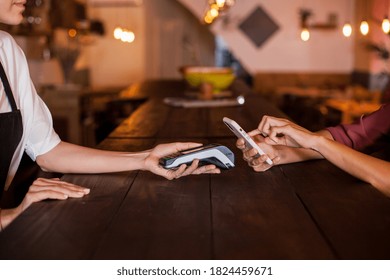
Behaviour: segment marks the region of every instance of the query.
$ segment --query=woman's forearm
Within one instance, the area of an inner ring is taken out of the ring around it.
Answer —
[[[108,151],[94,149],[80,146],[64,142],[62,142],[47,153],[37,157],[37,162],[41,168],[47,171],[65,173],[97,173],[116,172],[140,169],[143,169],[144,159],[148,154],[147,150],[146,152],[133,153]]]
[[[390,196],[390,163],[386,161],[361,153],[337,142],[324,137],[318,137],[315,146],[312,148],[318,151],[325,158],[340,168],[352,175],[371,184],[379,190],[388,196]]]

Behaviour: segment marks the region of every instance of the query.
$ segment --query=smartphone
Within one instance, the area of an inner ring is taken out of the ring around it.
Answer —
[[[232,132],[239,138],[243,138],[245,141],[247,147],[250,148],[254,148],[258,151],[259,155],[264,155],[265,153],[254,141],[241,127],[237,122],[226,117],[225,118],[224,116],[223,121]],[[266,161],[267,163],[271,165],[273,164],[272,160],[268,157]]]
[[[228,147],[217,144],[209,144],[185,150],[166,156],[160,159],[159,162],[164,168],[169,169],[178,167],[182,164],[190,165],[194,159],[199,159],[199,165],[213,164],[222,169],[230,169],[234,167],[234,154]]]

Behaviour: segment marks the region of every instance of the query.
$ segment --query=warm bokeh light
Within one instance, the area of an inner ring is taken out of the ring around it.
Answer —
[[[124,42],[130,43],[134,42],[135,38],[135,36],[134,32],[126,30],[124,30],[121,35],[121,41]]]
[[[204,18],[204,22],[207,24],[211,24],[213,22],[213,18],[206,14],[206,16]]]
[[[121,40],[121,37],[123,30],[121,27],[117,26],[114,30],[113,34],[114,38],[119,40],[120,38]]]
[[[306,42],[307,41],[310,39],[310,33],[308,29],[307,28],[303,28],[301,31],[301,40]]]
[[[352,33],[352,27],[350,23],[345,23],[342,30],[344,36],[346,37],[350,37]]]
[[[214,7],[212,7],[209,11],[211,17],[214,18],[218,17],[219,13],[218,9]]]
[[[223,10],[232,6],[235,4],[235,0],[212,0],[208,2],[211,4],[216,4],[220,10]]]
[[[216,13],[212,11],[215,11],[213,10],[208,10],[206,13],[205,17],[204,18],[205,23],[210,24],[213,22],[218,15],[219,13],[215,9]],[[216,15],[216,16],[213,15],[217,14]]]
[[[77,30],[75,29],[69,29],[68,32],[69,37],[73,38],[76,37],[77,33]]]
[[[362,35],[366,36],[369,32],[369,26],[367,21],[365,20],[363,20],[360,25],[360,31]]]
[[[387,16],[383,19],[382,24],[382,29],[384,33],[388,34],[390,31],[390,22],[388,17]]]
[[[134,42],[135,38],[135,33],[122,27],[118,26],[114,29],[114,30],[113,34],[114,38],[122,41],[123,42],[130,43]]]
[[[206,24],[210,24],[222,14],[226,12],[229,8],[235,4],[235,0],[209,0],[208,3],[208,7],[206,11],[203,19]]]
[[[220,8],[223,8],[224,6],[226,1],[224,0],[217,0],[215,1],[216,5]]]
[[[241,95],[237,97],[237,100],[238,104],[242,105],[245,104],[245,97]]]

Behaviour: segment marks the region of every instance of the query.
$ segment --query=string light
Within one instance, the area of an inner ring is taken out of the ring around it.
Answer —
[[[134,32],[131,31],[126,29],[119,26],[117,26],[114,30],[113,35],[115,39],[120,40],[123,42],[130,43],[134,42],[135,38],[135,36]]]
[[[369,32],[369,26],[368,22],[364,17],[360,24],[360,31],[363,36],[366,36]],[[368,1],[365,1],[364,13],[370,12],[369,11]]]
[[[344,36],[346,37],[350,37],[352,33],[352,27],[350,23],[348,22],[344,24],[342,31]]]
[[[131,43],[135,41],[135,33],[127,28],[120,24],[117,24],[114,29],[112,33],[114,38],[121,41],[125,43]],[[122,18],[121,22],[125,22],[126,21]],[[142,4],[142,1],[139,1],[139,4]],[[117,14],[117,18],[119,18],[118,16]],[[123,12],[123,10],[120,11]]]
[[[390,22],[387,16],[383,19],[382,24],[382,29],[384,33],[388,34],[390,30]]]
[[[390,22],[388,17],[389,3],[387,0],[386,5],[386,14],[382,22],[382,29],[385,34],[389,34],[390,30]]]
[[[229,8],[235,4],[235,0],[209,0],[208,3],[208,7],[206,11],[205,12],[204,17],[203,19],[206,24],[210,24],[214,22],[214,20],[221,16],[222,12],[226,12]]]
[[[352,26],[349,21],[348,19],[343,26],[342,31],[343,35],[346,37],[350,37],[352,34]],[[348,0],[346,8],[346,11],[349,11],[351,8],[351,0]],[[349,14],[347,18],[350,18],[350,16]]]
[[[360,31],[362,35],[366,36],[369,32],[369,25],[367,21],[365,20],[363,20],[360,25]]]
[[[120,41],[121,40],[123,42],[131,43],[135,40],[135,36],[134,32],[124,29],[121,35]]]
[[[306,9],[302,9],[298,12],[300,13],[300,18],[301,32],[300,34],[301,40],[305,42],[309,40],[310,38],[310,32],[308,28],[308,24],[307,22],[312,13],[310,10]]]
[[[216,5],[212,5],[210,8],[209,13],[210,11],[210,16],[214,18],[218,17],[219,13],[219,9],[218,11],[219,7]]]
[[[309,40],[310,38],[310,30],[309,32],[308,28],[302,28],[301,33],[301,40],[305,42]]]
[[[121,37],[123,30],[121,27],[117,26],[114,30],[113,34],[114,38],[119,40]]]

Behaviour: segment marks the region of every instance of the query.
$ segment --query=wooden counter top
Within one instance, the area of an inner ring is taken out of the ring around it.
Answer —
[[[91,188],[91,193],[82,199],[72,199],[65,201],[45,201],[34,204],[0,235],[0,259],[386,259],[390,258],[390,200],[371,186],[347,174],[326,161],[320,160],[274,167],[267,172],[257,173],[247,166],[235,145],[236,139],[223,124],[222,117],[226,116],[236,120],[246,130],[254,129],[264,114],[285,116],[265,100],[245,89],[247,101],[244,106],[216,108],[194,108],[186,109],[168,106],[162,103],[161,96],[152,97],[100,144],[99,148],[112,150],[135,151],[151,148],[158,143],[180,141],[216,142],[227,146],[236,154],[236,167],[221,174],[190,176],[170,181],[148,172],[138,171],[96,175],[64,175],[64,180]],[[173,86],[164,89],[166,96],[179,94],[182,88]],[[243,93],[237,88],[235,92]]]

